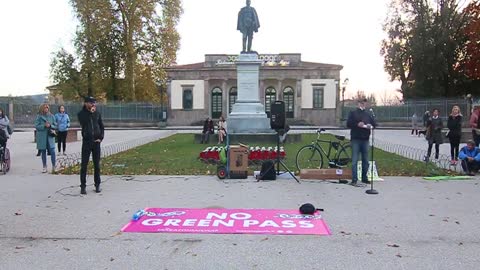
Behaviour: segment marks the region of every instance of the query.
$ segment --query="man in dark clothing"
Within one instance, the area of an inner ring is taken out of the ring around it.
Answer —
[[[104,137],[104,127],[100,113],[96,111],[95,100],[93,97],[86,97],[84,101],[84,105],[82,109],[78,114],[78,118],[82,131],[82,152],[80,178],[81,184],[81,194],[86,194],[86,181],[87,167],[90,156],[91,152],[94,166],[94,176],[95,192],[100,193],[101,191],[100,185],[101,181],[100,176],[100,145]]]
[[[358,100],[358,108],[355,110],[349,113],[347,121],[347,127],[351,129],[350,136],[351,136],[352,158],[352,180],[351,185],[356,186],[362,186],[361,184],[357,184],[358,176],[357,165],[359,157],[361,153],[362,165],[362,183],[366,184],[370,183],[367,176],[368,168],[369,168],[368,155],[369,138],[371,133],[371,129],[376,128],[376,123],[372,114],[367,112],[365,108],[367,101],[364,97]]]

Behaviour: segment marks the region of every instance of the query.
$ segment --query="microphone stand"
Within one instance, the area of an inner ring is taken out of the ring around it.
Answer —
[[[374,138],[374,128],[372,124],[371,129],[372,140],[371,149],[371,181],[370,179],[371,188],[367,190],[366,189],[366,193],[371,195],[375,195],[379,193],[378,191],[374,189],[373,185],[374,179]],[[372,112],[372,117],[376,117],[375,116],[372,109],[369,110]]]

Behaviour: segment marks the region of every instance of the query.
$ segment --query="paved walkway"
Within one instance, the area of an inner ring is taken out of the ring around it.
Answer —
[[[374,131],[374,142],[375,146],[383,150],[401,155],[411,159],[423,161],[424,156],[427,154],[428,144],[423,135],[419,136],[410,136],[410,130],[383,130],[379,129]],[[438,166],[447,169],[452,169],[457,171],[461,171],[460,163],[455,167],[450,165],[449,163],[451,159],[450,154],[450,145],[448,139],[445,138],[444,143],[440,145],[440,159],[436,161],[434,159],[435,147],[432,148],[431,161],[435,163]],[[350,130],[329,130],[328,133],[339,135],[345,135],[348,139],[350,136]],[[465,145],[464,143],[460,144],[460,149]]]
[[[41,160],[36,157],[32,134],[15,133],[9,144],[12,150],[14,167],[10,174],[0,176],[0,253],[1,269],[249,269],[476,269],[480,263],[477,252],[480,248],[478,197],[480,190],[480,180],[432,182],[417,178],[389,177],[375,186],[380,195],[366,195],[365,189],[321,181],[303,181],[299,184],[292,180],[257,182],[253,179],[220,181],[214,176],[103,176],[102,194],[94,194],[90,176],[86,196],[79,196],[78,176],[41,174]],[[326,210],[323,215],[332,232],[331,236],[212,235],[184,234],[147,234],[119,233],[121,227],[127,223],[134,211],[147,207],[246,208],[296,209],[306,201]],[[108,131],[104,145],[118,143],[135,137],[139,139],[154,136],[169,136],[165,131]],[[425,144],[424,140],[397,133],[397,135],[378,131],[378,139],[405,141],[406,145]],[[68,145],[68,151],[79,151],[79,142]]]
[[[42,163],[41,158],[36,156],[36,144],[34,143],[33,130],[30,131],[22,132],[15,132],[12,137],[8,142],[8,148],[10,149],[12,162],[12,169],[7,175],[7,177],[18,176],[35,176],[42,172]],[[141,141],[142,143],[146,143],[154,139],[170,136],[176,132],[174,131],[156,130],[106,130],[104,141],[102,143],[102,147],[114,146],[129,141]],[[76,141],[78,142],[67,143],[67,154],[79,154],[81,151],[81,141]],[[51,170],[51,166],[50,157],[48,157],[47,162],[49,170]],[[57,159],[62,157],[57,154]]]

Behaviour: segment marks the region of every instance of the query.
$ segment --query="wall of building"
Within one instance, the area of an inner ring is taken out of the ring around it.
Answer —
[[[305,109],[313,109],[313,85],[318,84],[324,84],[324,100],[323,109],[335,109],[336,107],[337,94],[335,80],[331,79],[303,79],[302,82],[302,96],[301,98],[302,102],[301,107]]]
[[[330,126],[337,126],[336,115],[336,110],[334,109],[302,109],[301,112],[301,119],[313,125],[321,127]]]
[[[184,86],[193,85],[193,109],[196,110],[205,108],[204,95],[205,91],[204,86],[204,80],[173,80],[171,83],[170,99],[171,109],[174,110],[183,110],[183,92]]]

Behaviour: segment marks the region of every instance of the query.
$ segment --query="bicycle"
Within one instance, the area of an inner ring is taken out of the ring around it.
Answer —
[[[351,165],[351,145],[347,142],[342,142],[345,140],[345,136],[334,135],[337,140],[325,140],[319,138],[322,132],[327,131],[322,128],[317,131],[317,139],[310,144],[306,145],[299,149],[296,156],[296,165],[298,170],[305,169],[321,169],[324,165],[324,159],[325,157],[328,161],[329,168],[342,168]],[[328,151],[325,150],[320,143],[328,143]],[[329,157],[333,156],[333,158]]]
[[[0,172],[4,174],[6,174],[10,169],[10,156],[9,149],[2,146],[0,146]]]

